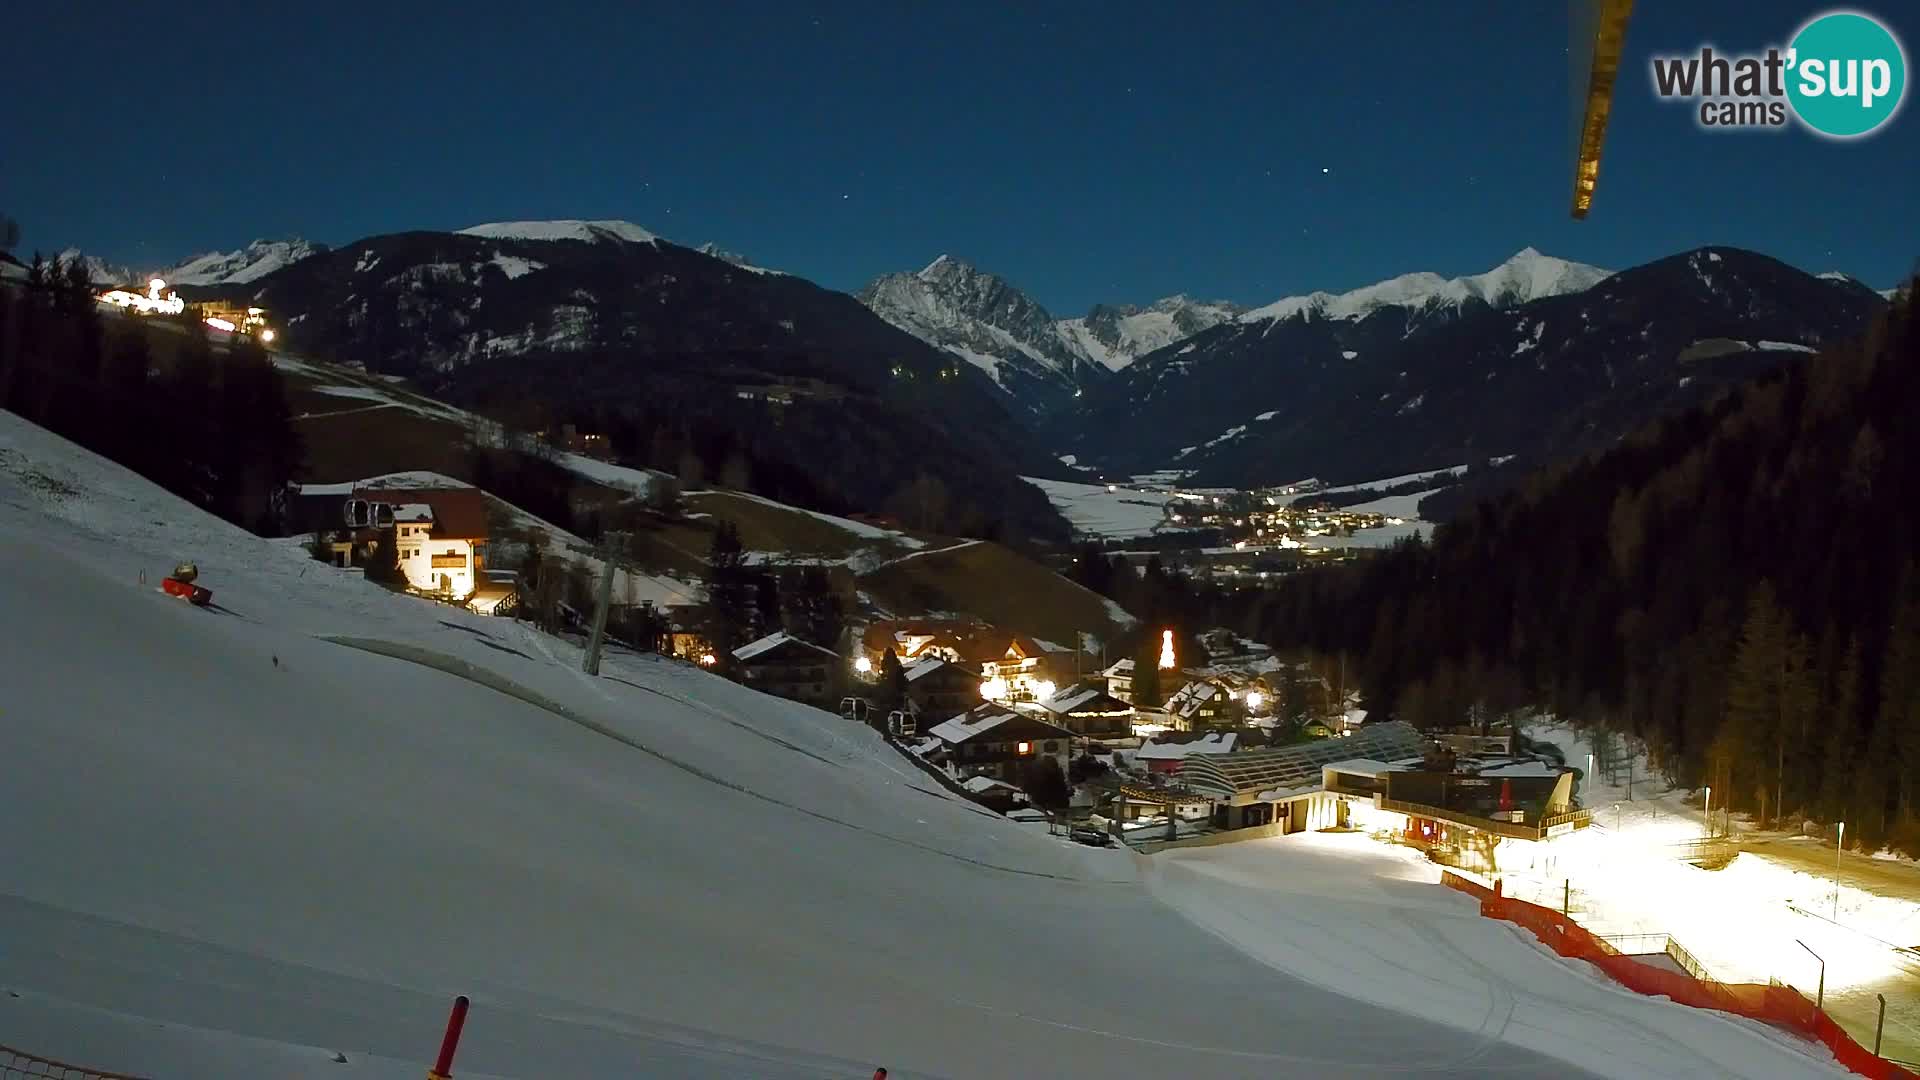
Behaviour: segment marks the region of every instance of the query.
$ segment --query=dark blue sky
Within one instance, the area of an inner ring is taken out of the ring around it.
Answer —
[[[1800,132],[1708,136],[1678,107],[1654,103],[1645,70],[1648,53],[1779,44],[1821,6],[1760,0],[1643,4],[1634,18],[1594,215],[1572,222],[1566,7],[1562,4],[1256,3],[1207,5],[1102,3],[766,4],[530,5],[481,2],[457,6],[393,4],[348,18],[330,5],[194,5],[153,16],[134,6],[49,4],[12,19],[0,52],[11,99],[0,125],[0,208],[23,221],[28,248],[76,246],[144,267],[288,233],[339,245],[369,234],[515,218],[624,217],[688,245],[710,240],[838,289],[951,252],[1004,275],[1064,316],[1102,300],[1143,302],[1176,291],[1256,303],[1315,288],[1344,289],[1413,269],[1478,273],[1525,245],[1616,269],[1707,242],[1754,247],[1812,271],[1840,268],[1887,288],[1920,256],[1920,118],[1910,103],[1889,129],[1862,143],[1829,143]],[[1920,20],[1907,3],[1866,6],[1892,23],[1913,54]]]

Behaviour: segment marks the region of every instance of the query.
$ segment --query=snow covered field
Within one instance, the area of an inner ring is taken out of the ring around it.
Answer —
[[[7,795],[0,845],[0,1042],[106,1069],[166,1077],[396,1077],[421,1073],[453,994],[475,999],[456,1074],[471,1077],[865,1077],[880,1063],[898,1076],[1272,1077],[1277,1075],[1650,1076],[1818,1074],[1813,1062],[1766,1035],[1594,983],[1419,880],[1428,867],[1318,853],[1328,838],[1237,846],[1154,861],[1065,843],[951,797],[863,729],[668,661],[615,653],[596,680],[580,674],[575,649],[516,624],[392,594],[203,515],[138,479],[0,412],[0,594],[15,613],[0,632]],[[195,610],[152,587],[179,558],[195,559],[220,608]],[[400,645],[446,666],[472,665],[513,692],[323,639],[343,635]],[[1386,990],[1395,980],[1431,986],[1431,996]]]
[[[1164,521],[1167,496],[1119,488],[1111,492],[1105,484],[1085,484],[1030,477],[1022,478],[1042,490],[1060,513],[1067,518],[1077,532],[1108,539],[1127,539],[1151,535]]]
[[[1552,856],[1529,870],[1506,875],[1507,894],[1558,908],[1570,890],[1576,921],[1602,936],[1648,933],[1668,933],[1722,981],[1764,983],[1775,977],[1814,997],[1822,974],[1814,953],[1826,960],[1824,976],[1828,1009],[1857,1038],[1870,1045],[1877,1014],[1876,993],[1885,993],[1889,1002],[1885,1034],[1889,1053],[1908,1060],[1920,1055],[1920,967],[1890,947],[1920,945],[1920,874],[1902,896],[1882,884],[1870,890],[1844,878],[1838,892],[1839,925],[1834,925],[1836,890],[1831,872],[1811,873],[1760,853],[1743,851],[1721,870],[1708,870],[1677,860],[1674,845],[1705,835],[1704,817],[1698,796],[1649,778],[1644,756],[1636,757],[1633,791],[1600,775],[1582,798],[1596,809],[1596,825],[1551,846]],[[1560,746],[1569,765],[1584,769],[1592,748],[1585,734],[1561,725],[1542,725],[1530,731],[1531,737]],[[1812,839],[1800,842],[1822,848],[1821,872],[1835,866],[1832,843]]]
[[[1639,996],[1586,965],[1562,960],[1512,924],[1480,917],[1475,900],[1437,886],[1439,870],[1411,849],[1381,845],[1360,833],[1309,834],[1169,852],[1155,858],[1145,871],[1150,891],[1199,925],[1279,969],[1373,1007],[1416,1013],[1473,1034],[1483,1046],[1453,1066],[1504,1075],[1499,1052],[1514,1045],[1549,1054],[1597,1075],[1619,1077],[1682,1076],[1848,1076],[1824,1049],[1754,1022]]]

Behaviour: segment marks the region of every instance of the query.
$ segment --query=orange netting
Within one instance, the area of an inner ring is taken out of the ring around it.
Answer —
[[[140,1080],[137,1078],[123,1074],[90,1069],[32,1055],[0,1044],[0,1080]]]
[[[1560,912],[1501,895],[1457,874],[1443,873],[1443,885],[1479,898],[1483,916],[1507,920],[1526,928],[1558,954],[1590,962],[1629,989],[1652,996],[1664,996],[1684,1005],[1729,1012],[1790,1030],[1825,1043],[1843,1066],[1858,1074],[1878,1080],[1920,1080],[1920,1076],[1880,1057],[1856,1043],[1835,1021],[1797,991],[1784,985],[1728,984],[1661,969],[1631,959]]]

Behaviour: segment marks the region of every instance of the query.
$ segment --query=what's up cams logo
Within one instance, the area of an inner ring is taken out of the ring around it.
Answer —
[[[1901,108],[1906,87],[1907,62],[1902,45],[1886,25],[1871,16],[1851,11],[1835,11],[1815,17],[1795,33],[1785,48],[1774,46],[1759,54],[1728,56],[1703,46],[1697,54],[1654,56],[1651,62],[1653,88],[1658,99],[1695,102],[1697,125],[1710,130],[1780,129],[1795,119],[1810,131],[1827,138],[1850,139],[1869,135],[1884,128]]]

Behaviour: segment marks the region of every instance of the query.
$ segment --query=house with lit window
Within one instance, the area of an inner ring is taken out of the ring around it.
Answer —
[[[397,564],[409,588],[454,600],[468,600],[485,580],[485,550],[489,535],[486,495],[475,488],[451,489],[353,489],[345,503],[348,538],[331,544],[338,565],[365,565],[384,530],[392,529],[398,556]]]
[[[985,776],[1020,784],[1027,769],[1037,760],[1052,757],[1064,773],[1069,764],[1074,733],[1047,721],[995,703],[986,703],[932,727],[927,733],[945,746],[948,770],[960,779]]]
[[[777,632],[735,649],[732,655],[741,681],[762,692],[822,707],[829,707],[838,701],[842,664],[837,653],[782,632]]]

